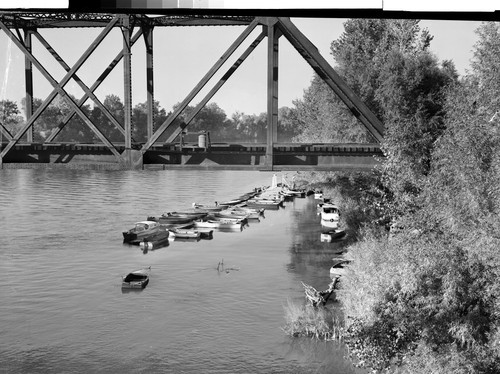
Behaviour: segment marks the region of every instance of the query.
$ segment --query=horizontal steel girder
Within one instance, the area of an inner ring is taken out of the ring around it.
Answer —
[[[153,147],[144,154],[143,168],[160,168],[164,169],[177,168],[250,170],[320,170],[327,171],[350,170],[372,170],[383,156],[379,144],[288,144],[280,143],[275,145],[273,151],[273,165],[268,165],[265,161],[267,144],[263,143],[256,144],[252,143],[238,144],[216,143],[207,148],[202,148],[197,145],[187,145],[181,148],[178,144],[172,144]],[[4,160],[4,166],[9,167],[20,167],[24,164],[29,164],[31,168],[35,165],[59,164],[68,164],[68,167],[76,167],[80,164],[116,164],[109,149],[104,144],[44,143],[17,143]],[[120,151],[125,149],[125,144],[115,144],[116,148]],[[134,149],[139,149],[141,145],[134,145]]]

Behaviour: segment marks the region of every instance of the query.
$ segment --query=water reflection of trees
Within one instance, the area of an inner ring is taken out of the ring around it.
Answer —
[[[291,224],[293,236],[291,245],[289,250],[290,254],[290,262],[287,266],[287,270],[296,274],[305,282],[315,284],[320,281],[320,286],[328,281],[329,271],[332,261],[332,257],[345,250],[345,241],[340,241],[329,243],[320,241],[321,232],[325,230],[320,223],[320,218],[317,213],[317,202],[311,195],[307,200],[305,207],[301,210],[292,212]]]
[[[307,338],[292,338],[288,346],[288,351],[284,352],[286,358],[302,358],[310,370],[308,371],[299,371],[302,373],[306,372],[315,373],[344,373],[348,374],[357,372],[349,360],[344,359],[349,355],[343,343]]]

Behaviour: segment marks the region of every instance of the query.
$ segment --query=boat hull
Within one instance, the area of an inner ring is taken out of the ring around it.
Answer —
[[[149,281],[149,279],[148,279],[144,281],[122,282],[122,288],[125,289],[143,289],[148,285]]]
[[[168,230],[165,231],[145,238],[137,243],[135,242],[131,244],[138,244],[141,248],[142,249],[156,249],[165,246],[167,246],[169,243],[170,234]]]
[[[172,237],[176,239],[198,239],[202,236],[201,235],[200,231],[195,230],[175,229],[170,231]]]
[[[149,236],[157,233],[164,230],[157,222],[152,220],[148,221],[141,222],[137,222],[135,227],[127,231],[122,232],[123,236],[123,243],[131,243],[135,241],[139,241]],[[143,228],[147,226],[147,230]],[[138,228],[139,225],[142,228]]]
[[[341,230],[342,231],[330,230],[332,231],[322,232],[320,238],[322,242],[332,242],[332,241],[344,238],[346,234],[345,231]]]
[[[157,222],[161,225],[162,225],[185,224],[190,222],[197,218],[195,218],[184,216],[177,216],[165,215],[167,216],[153,217],[149,217],[147,218]]]
[[[149,269],[144,269],[138,270],[132,272],[128,274],[122,278],[122,289],[142,289],[146,287],[149,283]]]
[[[282,202],[280,201],[273,202],[269,201],[254,200],[252,201],[248,200],[246,204],[246,207],[256,209],[274,210],[278,210],[282,204]]]
[[[212,228],[220,230],[227,230],[229,231],[240,230],[241,232],[243,224],[240,222],[225,222],[221,220],[222,221],[195,221],[195,227],[198,228]]]

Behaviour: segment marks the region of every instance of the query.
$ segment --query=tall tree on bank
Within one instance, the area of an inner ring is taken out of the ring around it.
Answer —
[[[364,356],[380,368],[389,366],[394,360],[404,364],[397,369],[397,373],[500,373],[500,301],[500,257],[497,250],[500,245],[500,135],[497,115],[499,99],[499,78],[494,72],[500,70],[500,30],[495,23],[485,23],[477,31],[479,39],[475,49],[471,74],[449,86],[444,96],[442,128],[430,151],[430,159],[426,174],[420,178],[421,183],[417,210],[404,212],[400,218],[401,230],[388,238],[369,235],[349,249],[354,259],[351,271],[344,280],[344,287],[339,297],[344,304],[347,316],[356,322],[351,325],[362,342]],[[409,160],[407,165],[419,168],[418,162]],[[389,163],[388,168],[397,168]]]
[[[345,22],[345,31],[338,40],[332,43],[332,53],[338,65],[338,71],[348,85],[352,87],[382,121],[385,127],[383,149],[386,159],[382,165],[383,184],[387,210],[392,220],[407,211],[415,209],[416,199],[420,190],[421,178],[428,174],[430,165],[430,156],[434,142],[443,131],[443,93],[446,86],[458,78],[453,63],[447,60],[440,65],[437,59],[429,50],[432,37],[427,30],[421,31],[418,20],[355,19]]]
[[[351,19],[344,24],[345,30],[338,40],[332,42],[331,53],[335,61],[335,68],[346,83],[351,87],[386,126],[386,131],[402,115],[409,117],[415,114],[416,108],[408,103],[420,103],[427,118],[435,116],[439,113],[440,106],[435,106],[437,95],[449,79],[457,79],[451,62],[445,62],[446,70],[438,66],[437,60],[428,50],[432,38],[426,30],[421,31],[418,20]],[[310,86],[304,93],[303,99],[294,101],[297,124],[303,131],[297,139],[301,141],[317,140],[343,142],[368,142],[373,140],[345,106],[316,74]],[[418,56],[420,63],[413,62]]]

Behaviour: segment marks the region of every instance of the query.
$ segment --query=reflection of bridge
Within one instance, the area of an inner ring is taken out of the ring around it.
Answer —
[[[26,123],[16,134],[11,134],[0,122],[0,134],[3,139],[0,155],[0,166],[24,163],[91,163],[127,168],[155,165],[162,167],[242,168],[296,170],[302,169],[327,170],[372,168],[376,161],[373,156],[381,156],[379,145],[383,138],[383,125],[368,108],[342,80],[309,40],[296,28],[289,18],[277,17],[224,16],[208,15],[163,15],[152,17],[144,14],[51,13],[32,11],[28,13],[12,12],[0,12],[0,28],[25,55]],[[279,39],[283,35],[290,43],[346,105],[363,126],[368,130],[377,144],[281,144],[277,142],[278,112],[278,65]],[[180,148],[174,144],[179,135],[259,44],[267,37],[267,144],[212,144],[209,148],[194,146]],[[156,130],[153,125],[153,27],[216,26],[241,24],[245,29],[166,120]],[[133,143],[132,132],[131,48],[142,35],[145,42],[148,116],[147,125],[147,141],[141,145]],[[101,27],[102,31],[71,68],[37,30],[47,28],[63,28],[67,27]],[[75,74],[114,27],[120,28],[123,36],[122,48],[95,82],[89,87]],[[124,104],[125,108],[124,123],[120,123],[93,93],[120,61],[123,61]],[[57,95],[61,96],[72,110],[52,131],[43,144],[33,143],[33,124]],[[256,28],[262,29],[253,41],[198,104],[184,122],[175,121],[183,111]],[[56,137],[76,114],[96,135],[102,143],[98,145],[78,144],[61,144]],[[107,118],[123,135],[123,142],[111,142],[80,108],[89,98],[98,106]],[[67,72],[58,83],[31,52],[33,35]],[[37,109],[33,111],[33,65],[54,86],[52,91]],[[86,92],[78,101],[72,100],[63,87],[72,79]],[[158,138],[166,135],[166,142],[159,145]]]

